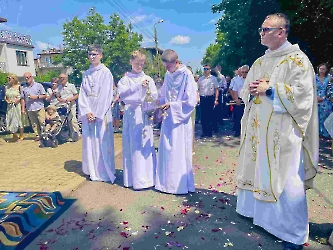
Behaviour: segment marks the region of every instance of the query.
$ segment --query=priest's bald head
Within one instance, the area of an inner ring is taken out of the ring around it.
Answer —
[[[274,14],[268,15],[265,19],[262,25],[259,29],[259,33],[261,38],[261,43],[266,46],[270,49],[273,50],[277,49],[283,45],[287,40],[287,37],[289,33],[290,29],[290,21],[286,14],[280,13],[276,13]]]
[[[179,68],[180,64],[179,60],[178,59],[178,55],[174,50],[168,49],[163,52],[161,59],[163,63],[163,64],[169,72],[173,72],[177,70]]]

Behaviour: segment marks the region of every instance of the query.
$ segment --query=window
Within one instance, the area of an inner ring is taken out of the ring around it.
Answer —
[[[27,52],[23,51],[18,51],[17,49],[16,53],[17,63],[18,66],[28,66],[27,61]]]

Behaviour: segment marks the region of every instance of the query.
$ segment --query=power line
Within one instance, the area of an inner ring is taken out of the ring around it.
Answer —
[[[152,36],[154,36],[151,32],[142,25],[141,24],[139,20],[131,13],[128,10],[120,1],[118,3],[116,0],[112,0],[112,1],[125,11],[136,23],[139,26],[149,34]]]
[[[128,18],[127,14],[124,13],[119,7],[114,5],[110,0],[106,0],[109,4],[113,6],[116,10],[120,12],[123,16],[125,18],[130,22],[131,22],[131,18]],[[147,31],[141,29],[141,27],[136,25],[137,24],[132,23],[134,24],[131,24],[137,28],[148,37],[152,37],[154,40],[154,37],[150,34],[146,32]]]

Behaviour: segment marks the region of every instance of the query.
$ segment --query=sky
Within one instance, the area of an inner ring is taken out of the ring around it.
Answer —
[[[215,23],[219,19],[221,14],[213,14],[211,10],[211,6],[220,2],[219,0],[58,0],[54,1],[46,0],[0,0],[0,17],[6,18],[8,22],[0,25],[0,30],[9,30],[24,34],[31,35],[35,47],[34,52],[35,57],[42,50],[48,47],[59,47],[62,43],[62,37],[63,23],[67,20],[71,20],[76,16],[81,19],[85,18],[90,8],[95,7],[97,12],[104,17],[105,22],[109,22],[109,16],[116,12],[127,23],[131,22],[134,23],[134,31],[141,33],[144,37],[141,47],[155,46],[153,38],[154,30],[154,24],[161,19],[165,21],[156,25],[158,37],[159,47],[163,49],[174,49],[178,54],[180,59],[183,63],[191,66],[194,70],[201,67],[201,61],[209,44],[214,43],[215,37]]]

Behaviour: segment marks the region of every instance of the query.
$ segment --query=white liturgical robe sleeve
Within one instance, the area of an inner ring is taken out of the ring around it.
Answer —
[[[170,111],[172,118],[172,120],[174,124],[178,124],[183,122],[191,117],[191,115],[195,107],[197,102],[196,95],[196,87],[195,81],[193,75],[189,74],[188,73],[183,83],[185,86],[181,90],[179,94],[179,98],[174,102],[170,102]]]

